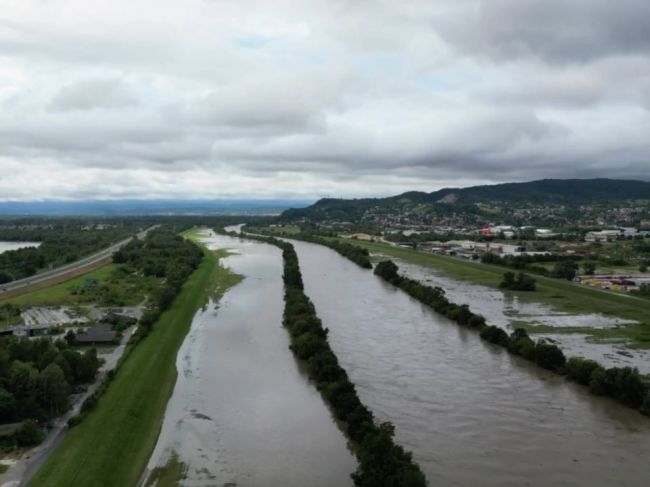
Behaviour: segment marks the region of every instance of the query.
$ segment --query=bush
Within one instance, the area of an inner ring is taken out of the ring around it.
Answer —
[[[540,340],[535,347],[535,362],[542,367],[550,370],[557,371],[564,367],[566,360],[564,353],[555,345]]]
[[[583,357],[573,357],[568,360],[565,368],[568,378],[582,385],[589,385],[593,371],[600,367],[598,363],[592,360],[581,358]]]
[[[503,274],[503,279],[501,283],[500,282],[500,287],[504,289],[522,291],[532,291],[536,290],[536,280],[524,273],[520,272],[516,275],[512,272],[507,272]]]
[[[502,328],[492,325],[483,329],[480,333],[480,337],[485,340],[492,343],[502,345],[508,344],[509,339],[508,335]]]
[[[14,434],[17,445],[23,447],[29,447],[38,445],[44,440],[45,435],[36,422],[32,420],[26,420]]]

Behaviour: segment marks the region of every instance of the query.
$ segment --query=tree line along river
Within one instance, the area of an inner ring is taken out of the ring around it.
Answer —
[[[648,419],[609,400],[598,398],[554,375],[482,342],[477,335],[454,324],[327,248],[303,242],[293,242],[299,257],[306,289],[329,332],[330,344],[358,390],[361,399],[381,421],[390,421],[396,426],[396,441],[413,452],[432,485],[533,486],[641,486],[647,484],[650,426]],[[349,476],[356,464],[343,435],[288,349],[289,338],[282,326],[282,261],[279,249],[265,244],[212,234],[203,240],[211,248],[231,248],[239,253],[224,260],[226,265],[246,279],[198,314],[176,360],[179,376],[149,468],[165,464],[173,451],[189,467],[183,485],[196,486],[210,484],[240,486],[284,485],[351,486]]]

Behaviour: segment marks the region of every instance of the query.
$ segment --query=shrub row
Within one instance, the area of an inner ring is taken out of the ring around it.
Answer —
[[[284,262],[285,306],[283,322],[291,337],[291,351],[306,364],[309,375],[339,421],[345,424],[348,437],[355,443],[359,466],[352,476],[355,486],[372,487],[416,487],[428,485],[420,467],[412,460],[412,455],[394,442],[394,427],[389,423],[378,424],[369,409],[360,401],[355,388],[330,347],[328,340],[328,331],[317,316],[314,305],[305,293],[297,255],[292,244],[270,237],[250,236],[248,237],[275,245],[282,249]]]
[[[405,291],[409,295],[461,325],[478,330],[482,339],[505,348],[511,353],[515,354],[544,368],[566,376],[577,383],[588,386],[592,393],[610,397],[627,406],[639,409],[642,413],[650,415],[650,386],[646,378],[635,368],[625,367],[621,368],[617,367],[606,369],[594,361],[578,358],[567,359],[561,349],[555,345],[544,340],[533,341],[525,330],[521,328],[515,329],[510,335],[500,327],[487,324],[483,316],[473,313],[467,305],[460,305],[450,302],[442,288],[426,286],[418,281],[400,275],[398,266],[389,260],[380,262],[375,268],[375,274]]]
[[[308,233],[302,233],[289,235],[288,238],[309,242],[325,246],[331,249],[365,269],[372,269],[372,265],[370,260],[370,256],[368,250],[359,246],[336,240],[323,238],[321,236]]]

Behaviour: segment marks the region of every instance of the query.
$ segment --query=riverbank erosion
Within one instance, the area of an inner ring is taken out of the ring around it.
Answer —
[[[175,358],[196,311],[206,302],[217,264],[218,257],[204,248],[204,256],[199,266],[184,283],[175,299],[150,327],[148,334],[131,350],[101,397],[82,422],[70,430],[31,481],[28,486],[67,487],[73,485],[111,486],[125,486],[136,485],[145,467],[158,436],[164,411],[176,380]]]
[[[188,487],[211,485],[239,485],[251,487],[277,485],[292,487],[312,486],[321,487],[353,485],[350,475],[356,467],[356,462],[341,431],[316,390],[311,386],[302,366],[296,362],[289,350],[289,336],[282,326],[283,308],[282,254],[275,246],[196,229],[194,236],[210,249],[228,249],[228,256],[221,261],[225,270],[238,278],[235,286],[228,289],[218,302],[212,301],[195,315],[189,332],[176,358],[178,380],[166,410],[160,437],[149,462],[145,485],[182,485]]]
[[[432,485],[537,486],[643,486],[647,480],[647,453],[650,449],[650,424],[642,415],[610,400],[591,396],[585,389],[482,340],[477,334],[436,313],[373,274],[324,247],[302,242],[293,242],[300,261],[305,290],[312,300],[324,326],[329,329],[328,338],[332,349],[356,386],[359,397],[381,421],[391,421],[395,426],[395,440],[411,451]]]

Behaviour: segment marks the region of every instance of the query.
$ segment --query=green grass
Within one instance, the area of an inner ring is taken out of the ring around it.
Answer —
[[[229,272],[219,267],[217,254],[206,250],[203,262],[187,281],[170,309],[163,314],[147,338],[135,348],[121,366],[115,378],[95,408],[82,423],[69,432],[28,485],[32,487],[66,487],[74,485],[99,487],[106,486],[135,486],[145,468],[157,440],[166,406],[176,381],[176,355],[190,327],[194,314],[215,292],[215,278],[223,277]],[[219,289],[224,292],[225,283],[220,283]]]
[[[45,305],[54,305],[73,304],[78,302],[78,298],[71,294],[71,290],[77,287],[81,287],[86,279],[95,279],[100,282],[106,281],[117,267],[115,264],[108,264],[100,268],[67,281],[53,286],[4,300],[0,300],[0,303],[11,303],[22,306]]]
[[[567,281],[534,275],[537,282],[537,290],[533,292],[525,292],[507,291],[511,295],[516,295],[522,301],[546,303],[562,311],[574,314],[602,313],[603,315],[614,316],[639,323],[633,326],[623,326],[609,329],[610,338],[624,338],[629,340],[630,346],[638,348],[650,348],[650,306],[648,300],[626,295],[592,289]],[[434,268],[451,277],[476,283],[494,288],[498,288],[506,268],[439,255],[421,252],[410,249],[390,246],[378,243],[345,240],[364,247],[373,252],[399,258],[411,263]],[[603,334],[599,329],[588,328],[590,334]],[[554,327],[552,332],[561,332],[564,328]]]
[[[22,307],[35,306],[51,306],[93,304],[101,306],[133,306],[138,304],[159,285],[160,279],[133,274],[127,276],[119,272],[122,266],[114,264],[108,264],[100,268],[67,281],[56,285],[0,301],[0,303],[11,303]],[[84,282],[88,279],[94,279],[98,281],[97,287],[84,289]],[[74,293],[76,289],[81,293]]]

